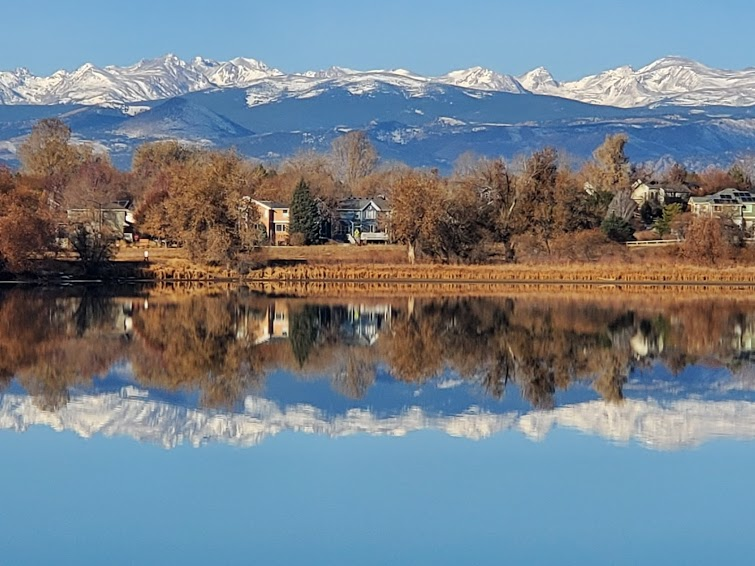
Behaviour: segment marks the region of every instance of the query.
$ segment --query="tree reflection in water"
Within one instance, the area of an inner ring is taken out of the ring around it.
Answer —
[[[420,386],[437,377],[450,375],[476,385],[492,399],[502,399],[513,385],[534,408],[554,408],[556,393],[580,382],[589,385],[608,402],[622,401],[623,387],[633,370],[660,362],[677,375],[690,363],[714,363],[729,367],[739,375],[752,375],[750,358],[755,350],[755,301],[705,299],[671,300],[628,298],[591,300],[551,297],[358,300],[336,302],[270,298],[232,292],[174,298],[140,295],[113,297],[94,287],[62,294],[58,292],[14,290],[0,294],[0,388],[7,388],[14,377],[35,399],[38,406],[52,411],[66,404],[71,388],[89,387],[117,367],[127,368],[138,386],[169,391],[198,392],[202,406],[231,410],[250,393],[261,391],[269,374],[280,368],[307,380],[328,377],[335,391],[352,399],[364,398],[383,369],[396,379]]]

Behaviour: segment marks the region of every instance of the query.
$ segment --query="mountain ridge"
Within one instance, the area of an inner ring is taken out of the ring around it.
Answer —
[[[23,67],[10,71],[0,71],[0,105],[34,105],[77,104],[114,107],[139,102],[162,100],[195,92],[232,88],[249,89],[249,105],[267,104],[288,97],[318,97],[331,85],[346,86],[354,95],[369,95],[379,85],[385,84],[402,88],[410,98],[431,95],[446,85],[467,89],[471,97],[493,92],[555,96],[598,105],[631,108],[661,105],[700,106],[755,106],[755,68],[736,70],[716,69],[690,59],[676,56],[663,57],[636,70],[629,66],[621,66],[572,81],[559,82],[542,66],[517,77],[477,66],[453,71],[439,76],[425,76],[402,69],[359,71],[340,67],[297,73],[286,73],[253,58],[236,57],[228,61],[217,61],[198,56],[186,62],[172,53],[155,59],[143,59],[132,65],[122,67],[111,65],[100,68],[88,62],[73,71],[59,70],[46,77],[35,75]]]

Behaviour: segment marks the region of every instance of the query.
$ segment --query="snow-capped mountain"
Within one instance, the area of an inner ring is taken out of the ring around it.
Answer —
[[[207,89],[213,86],[200,70],[172,55],[158,59],[143,60],[129,67],[110,66],[99,68],[91,64],[86,64],[73,72],[59,71],[48,77],[37,77],[22,69],[0,79],[9,91],[9,99],[2,97],[2,102],[8,104],[42,104],[46,105],[75,103],[89,105],[109,105],[127,102],[164,99],[194,91]]]
[[[539,67],[517,78],[517,80],[521,86],[530,92],[544,94],[554,94],[558,93],[559,84],[553,77],[549,71],[543,67]]]
[[[385,87],[400,89],[408,97],[435,96],[446,86],[465,88],[470,96],[478,97],[490,92],[521,94],[531,93],[562,97],[592,104],[631,108],[655,105],[718,106],[755,106],[755,68],[736,71],[714,69],[694,61],[678,57],[662,58],[636,71],[627,65],[569,82],[559,82],[544,68],[540,67],[517,78],[480,67],[453,71],[442,76],[426,77],[403,69],[359,71],[338,67],[289,75],[255,59],[237,58],[224,62],[197,57],[187,62],[172,54],[161,58],[141,61],[128,67],[109,66],[102,68],[87,64],[72,72],[61,70],[48,77],[37,77],[24,68],[13,71],[0,71],[0,105],[31,104],[37,105],[74,104],[112,106],[165,99],[193,92],[215,89],[248,89],[248,102],[251,107],[288,98],[311,98],[327,93],[333,88],[345,88],[355,96],[368,95]]]
[[[194,66],[204,71],[203,74],[212,85],[222,87],[244,88],[264,78],[284,75],[281,71],[271,68],[259,61],[252,59],[239,57],[223,63],[219,63],[198,58],[194,59]]]
[[[136,102],[162,100],[189,93],[214,88],[242,88],[267,77],[283,75],[282,72],[253,59],[237,58],[227,62],[219,62],[198,57],[188,63],[171,54],[161,58],[140,61],[134,65],[125,67],[109,66],[100,68],[88,63],[72,72],[61,70],[48,77],[37,77],[24,68],[11,72],[0,72],[0,104],[76,104],[110,106]]]
[[[519,431],[531,439],[541,441],[555,427],[575,430],[623,444],[633,442],[650,449],[664,451],[688,449],[715,439],[753,440],[755,436],[755,404],[748,401],[709,401],[694,399],[663,403],[653,400],[628,400],[621,404],[609,404],[603,401],[582,402],[548,411],[494,413],[473,406],[458,414],[436,414],[414,405],[394,414],[382,414],[366,409],[352,409],[344,414],[330,415],[315,406],[304,404],[282,406],[265,398],[250,396],[245,399],[243,412],[226,413],[182,406],[151,399],[148,392],[129,387],[119,393],[74,395],[66,406],[53,413],[39,408],[28,395],[0,394],[0,430],[24,431],[35,426],[46,426],[58,431],[72,431],[85,439],[96,435],[128,437],[172,449],[185,443],[197,447],[214,442],[250,447],[284,432],[340,437],[361,434],[373,436],[404,436],[416,431],[433,430],[455,437],[478,441],[507,431]]]
[[[590,103],[628,108],[660,104],[690,106],[720,105],[725,106],[746,106],[755,105],[755,69],[751,68],[740,71],[718,70],[688,59],[677,57],[665,57],[637,70],[626,65],[575,81],[559,83],[555,81],[545,69],[539,68],[518,78],[520,83],[533,93],[559,96]]]
[[[469,69],[454,71],[435,79],[438,82],[473,89],[488,91],[503,92],[519,94],[525,92],[525,90],[518,80],[509,75],[504,75],[491,70],[477,66]]]

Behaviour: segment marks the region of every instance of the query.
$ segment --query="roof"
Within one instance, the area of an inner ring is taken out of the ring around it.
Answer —
[[[72,211],[104,210],[124,210],[128,211],[133,208],[131,200],[123,200],[121,201],[117,201],[105,203],[99,203],[92,201],[84,203],[78,203],[74,206],[67,207],[67,210]]]
[[[366,198],[351,197],[338,202],[338,210],[365,210],[372,202],[379,211],[389,211],[391,207],[389,202],[384,196],[376,196],[378,197]]]
[[[667,185],[663,187],[666,192],[672,192],[686,194],[691,194],[691,191],[689,187],[685,185]]]
[[[256,203],[267,208],[272,209],[287,209],[291,207],[286,204],[274,201],[251,199]]]
[[[750,203],[755,203],[755,194],[750,192],[732,188],[726,188],[714,194],[702,197],[693,197],[689,200],[694,204],[702,204],[706,203],[719,204],[727,204],[732,205]]]

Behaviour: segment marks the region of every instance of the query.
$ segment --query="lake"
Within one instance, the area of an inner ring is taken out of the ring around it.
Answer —
[[[246,288],[213,290],[71,287],[60,289],[7,289],[0,292],[0,478],[0,560],[4,564],[502,564],[750,563],[755,550],[750,521],[755,502],[755,298],[726,291],[696,294],[609,291],[592,295],[520,293],[508,297],[452,298],[414,297],[296,298],[266,296]]]

